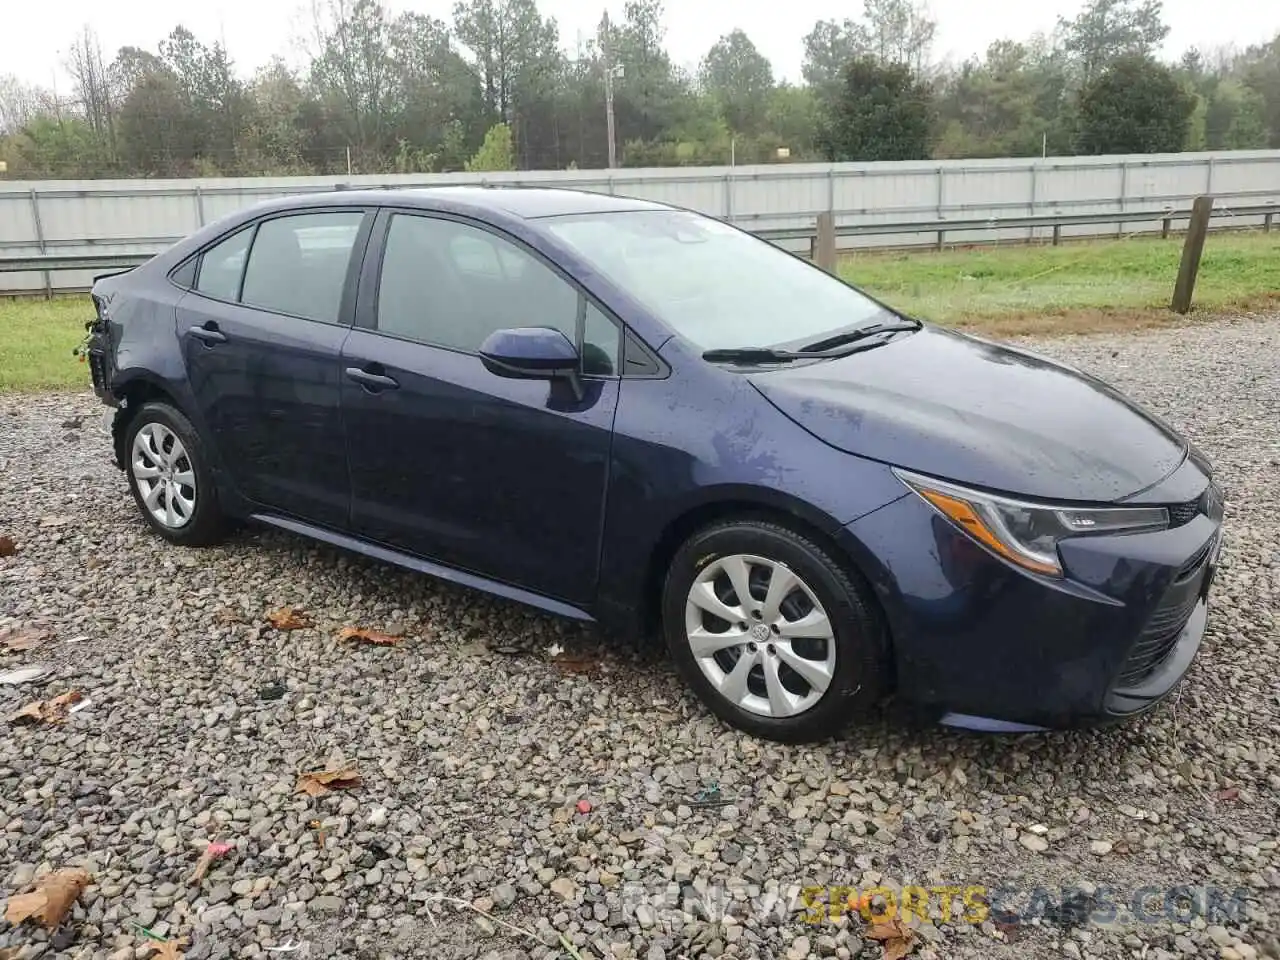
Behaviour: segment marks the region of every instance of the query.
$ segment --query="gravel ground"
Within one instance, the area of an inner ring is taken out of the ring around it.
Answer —
[[[0,397],[0,532],[17,540],[18,553],[0,561],[0,626],[46,624],[54,638],[34,652],[0,654],[0,669],[41,661],[55,670],[45,682],[0,688],[0,710],[76,689],[91,701],[60,725],[0,726],[0,899],[54,868],[84,866],[94,879],[58,930],[0,924],[0,957],[147,958],[157,947],[146,937],[185,938],[185,957],[635,957],[881,957],[863,921],[805,906],[801,887],[958,887],[929,895],[929,921],[913,918],[913,956],[942,958],[1137,957],[1280,957],[1280,653],[1275,622],[1280,581],[1280,318],[1263,317],[1142,335],[1037,342],[1034,346],[1107,377],[1182,427],[1215,458],[1228,493],[1228,538],[1206,645],[1178,699],[1142,721],[1105,732],[995,738],[921,727],[888,711],[830,743],[798,749],[738,736],[706,715],[659,656],[525,610],[280,533],[246,529],[221,548],[192,552],[166,546],[146,531],[96,427],[101,408],[91,396]],[[341,761],[357,764],[361,784],[315,798],[294,791],[298,772]],[[1217,917],[1168,897],[1181,922],[1165,918],[1164,892],[1179,886],[1222,891]],[[403,644],[384,648],[337,643],[336,631],[352,624],[404,635]],[[980,918],[965,907],[966,888],[1012,891],[996,903],[1021,915]],[[263,624],[263,612],[285,604],[306,609],[316,626],[282,633]],[[212,838],[232,846],[199,882],[190,878],[199,854]],[[1146,914],[1106,911],[1146,886],[1153,895]],[[697,805],[714,784],[728,805]],[[567,648],[568,663],[548,659],[552,643]]]

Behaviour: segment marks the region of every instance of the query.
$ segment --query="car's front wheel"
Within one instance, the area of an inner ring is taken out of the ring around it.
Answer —
[[[877,702],[884,685],[885,638],[866,589],[820,545],[776,523],[747,520],[716,524],[694,535],[676,552],[666,578],[662,601],[663,628],[670,653],[687,682],[712,710],[731,725],[758,736],[786,742],[807,742],[835,735],[852,717]]]
[[[199,546],[217,542],[225,532],[226,526],[203,447],[193,426],[185,415],[167,403],[155,401],[143,404],[129,423],[125,438],[128,480],[135,500],[147,523],[166,540],[180,545]]]

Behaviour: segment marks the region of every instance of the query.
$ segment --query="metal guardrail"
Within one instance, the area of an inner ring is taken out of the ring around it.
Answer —
[[[1192,212],[1190,208],[1183,210],[1165,209],[1084,214],[1062,214],[954,219],[944,219],[858,224],[835,224],[836,237],[883,236],[909,234],[937,234],[941,244],[946,233],[1023,229],[1052,229],[1054,244],[1060,243],[1062,227],[1113,224],[1162,222],[1162,235],[1167,235],[1174,221],[1190,219]],[[1276,215],[1280,213],[1280,200],[1268,203],[1243,206],[1224,206],[1213,210],[1212,217],[1216,219],[1228,218],[1263,217],[1263,230],[1270,233]],[[762,238],[775,241],[816,239],[817,227],[771,228],[751,231]]]
[[[47,255],[0,258],[0,273],[9,272],[54,272],[76,270],[102,270],[129,269],[139,266],[156,254],[109,254]]]
[[[1058,245],[1063,227],[1114,224],[1162,222],[1162,236],[1168,236],[1174,221],[1190,220],[1192,211],[1166,208],[1090,214],[1060,214],[917,220],[886,222],[835,224],[834,233],[837,238],[866,237],[914,234],[935,235],[937,247],[943,246],[947,233],[1004,230],[1048,230],[1052,232],[1052,244]],[[113,253],[43,254],[32,256],[0,257],[0,273],[128,269],[140,265],[175,242],[173,238],[119,240],[92,239],[79,241],[82,245],[156,245],[151,253]],[[1224,205],[1213,210],[1211,215],[1214,220],[1262,217],[1264,231],[1270,232],[1280,209],[1280,199],[1263,204]],[[746,228],[756,235],[773,242],[808,241],[816,246],[818,235],[817,214],[813,214],[815,225],[783,228]]]

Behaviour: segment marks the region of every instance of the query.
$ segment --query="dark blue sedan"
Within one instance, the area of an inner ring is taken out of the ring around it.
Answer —
[[[1220,541],[1222,499],[1207,461],[1170,427],[1097,380],[1048,359],[911,320],[796,256],[716,220],[654,203],[561,190],[446,188],[418,191],[341,192],[262,204],[208,226],[137,269],[96,282],[89,354],[96,392],[113,407],[114,453],[147,524],[175,545],[210,544],[236,519],[262,522],[619,632],[660,633],[687,682],[723,720],[760,736],[795,742],[825,737],[891,692],[955,726],[1015,731],[1107,722],[1147,710],[1177,686],[1200,645]]]

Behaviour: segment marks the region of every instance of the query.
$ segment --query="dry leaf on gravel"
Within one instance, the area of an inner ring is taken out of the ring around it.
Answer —
[[[299,775],[295,792],[305,793],[313,797],[323,796],[333,790],[354,788],[362,783],[361,778],[355,766],[348,764],[333,768],[303,773]]]
[[[9,722],[14,724],[33,723],[63,723],[73,705],[83,700],[83,695],[77,690],[72,690],[46,701],[36,701],[27,705],[9,717]]]
[[[215,614],[215,620],[220,624],[225,625],[242,624],[247,622],[241,613],[233,608],[228,607],[219,610]],[[270,619],[270,613],[267,618]]]
[[[305,611],[290,606],[286,606],[266,613],[266,619],[275,629],[283,631],[307,628],[311,626],[311,621]]]
[[[568,656],[561,654],[554,657],[551,661],[558,669],[568,673],[591,673],[602,668],[602,661],[598,658],[586,656]]]
[[[1010,944],[1019,942],[1024,937],[1024,930],[1020,923],[1016,921],[1007,921],[995,920],[995,927],[1005,938]]]
[[[51,930],[57,927],[66,916],[84,888],[88,885],[91,879],[90,874],[83,869],[73,868],[56,871],[37,879],[34,892],[9,897],[4,919],[15,926],[31,918]]]
[[[883,960],[902,960],[910,954],[915,942],[915,934],[896,917],[890,920],[876,922],[866,933],[870,939],[881,941],[883,950]]]
[[[24,652],[32,650],[40,646],[53,637],[53,632],[47,628],[26,626],[28,627],[11,627],[0,629],[0,647],[10,652]]]
[[[404,638],[364,628],[347,627],[341,630],[337,638],[341,642],[351,641],[378,646],[395,646],[403,642]]]
[[[17,551],[16,543],[11,536],[0,536],[0,557],[5,557],[14,555]]]
[[[185,943],[185,939],[181,940],[169,939],[171,940],[151,940],[151,945],[155,948],[153,953],[149,956],[148,960],[183,960],[183,955],[180,948]]]

